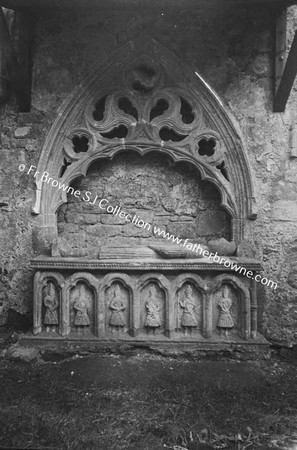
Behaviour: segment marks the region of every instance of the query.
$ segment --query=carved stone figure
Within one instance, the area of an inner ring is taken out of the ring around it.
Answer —
[[[80,292],[76,296],[74,299],[73,307],[75,311],[74,325],[77,327],[77,332],[80,334],[82,331],[84,335],[87,329],[87,328],[90,324],[90,319],[88,313],[88,299],[86,294],[85,287],[84,285],[80,285]]]
[[[226,336],[227,336],[230,329],[234,328],[234,322],[231,315],[230,311],[232,306],[232,301],[229,295],[228,289],[226,285],[225,285],[223,289],[223,292],[222,297],[218,302],[219,313],[219,317],[217,327],[219,330],[220,336],[224,330],[225,337]]]
[[[118,285],[116,285],[114,291],[113,298],[108,307],[112,310],[111,315],[109,320],[109,324],[114,327],[121,328],[119,327],[124,327],[126,324],[125,318],[123,312],[126,308],[124,304],[123,298],[121,292],[121,291]]]
[[[195,300],[193,297],[193,293],[192,288],[190,285],[186,285],[184,295],[184,299],[179,301],[179,306],[183,309],[183,313],[181,319],[181,325],[184,327],[189,327],[190,329],[197,326],[198,324],[195,314]]]
[[[44,304],[46,309],[43,322],[46,327],[46,332],[50,332],[50,331],[54,332],[56,331],[56,327],[59,323],[58,314],[58,309],[59,303],[55,290],[53,283],[49,282],[48,285],[47,289],[47,293],[44,299]]]
[[[146,304],[145,306],[147,314],[146,318],[145,325],[148,329],[152,328],[155,333],[155,329],[161,326],[161,322],[159,312],[160,308],[159,307],[156,303],[156,298],[157,294],[156,289],[154,285],[150,285],[149,292]]]

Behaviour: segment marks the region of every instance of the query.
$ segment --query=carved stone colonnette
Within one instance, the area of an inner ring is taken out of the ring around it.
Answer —
[[[247,340],[257,338],[257,301],[255,281],[226,270],[219,265],[206,263],[202,261],[174,261],[158,263],[117,262],[79,261],[72,259],[37,258],[31,263],[37,270],[34,280],[34,334],[52,338],[59,337],[107,340],[133,340],[198,341],[204,340],[219,341],[223,339]],[[261,268],[255,263],[248,264],[245,260],[245,267],[255,272]]]

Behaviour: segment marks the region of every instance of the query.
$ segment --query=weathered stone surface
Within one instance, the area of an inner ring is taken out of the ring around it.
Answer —
[[[89,231],[90,235],[94,236],[96,238],[100,238],[101,240],[105,238],[112,238],[112,237],[120,235],[122,230],[122,227],[117,225],[104,225],[99,223],[91,227]]]
[[[269,55],[268,53],[263,53],[265,54],[259,55],[257,56],[254,61],[253,65],[253,69],[256,74],[261,76],[268,75],[271,73],[271,67]]]
[[[30,133],[31,129],[30,127],[26,126],[22,127],[20,127],[16,129],[14,134],[16,138],[21,138],[25,137]]]
[[[158,238],[158,233],[154,233],[154,226],[176,236],[189,239],[203,236],[230,237],[230,225],[225,212],[220,209],[220,203],[218,191],[209,183],[202,183],[193,168],[189,167],[185,168],[170,164],[165,156],[149,155],[142,158],[128,152],[115,158],[110,162],[95,163],[90,169],[87,177],[75,183],[75,188],[82,192],[91,192],[89,204],[68,194],[70,202],[60,208],[58,219],[59,235],[71,243],[73,233],[78,233],[76,227],[80,226],[85,238],[84,245],[90,246],[97,245],[99,241],[103,245],[115,238],[125,237],[138,238]],[[195,218],[199,222],[198,227],[195,222]],[[129,214],[129,221],[124,218]],[[108,207],[112,209],[108,215]],[[121,212],[126,216],[120,217]],[[203,209],[210,208],[210,212]]]
[[[194,238],[199,236],[199,235],[196,231],[195,221],[189,222],[185,222],[179,221],[181,222],[173,222],[168,224],[166,228],[166,229],[169,233],[184,239],[189,238]]]
[[[228,256],[234,254],[236,250],[236,244],[234,241],[230,242],[223,238],[220,238],[220,239],[208,241],[208,246],[212,252],[216,252],[220,255],[224,255]]]
[[[153,250],[148,247],[139,245],[137,246],[133,246],[130,244],[125,246],[120,244],[116,246],[102,246],[99,251],[99,256],[98,254],[99,259],[133,259],[152,258],[156,258],[157,254]]]
[[[286,221],[290,221],[297,222],[297,201],[289,200],[280,200],[276,202],[275,202],[273,206],[273,216],[274,220]]]
[[[259,248],[257,248],[256,243],[252,240],[244,240],[238,244],[237,251],[237,255],[241,257],[245,257],[259,259],[261,258],[261,253]]]
[[[7,324],[8,320],[8,315],[9,309],[8,311],[7,296],[5,286],[5,282],[2,281],[0,275],[0,327],[4,327]]]
[[[144,225],[139,221],[136,225],[132,223],[129,223],[124,226],[122,230],[122,235],[125,237],[131,236],[132,237],[141,237],[145,238],[146,237],[148,238],[152,236],[152,227],[148,224],[144,223]]]
[[[230,219],[227,214],[223,211],[218,211],[209,210],[205,211],[200,211],[197,216],[196,221],[196,235],[209,238],[217,238],[224,237],[228,239],[230,238]]]
[[[22,346],[17,343],[12,345],[6,350],[5,357],[10,360],[23,361],[21,362],[29,363],[33,362],[39,359],[40,358],[40,354],[38,349],[34,347],[30,347]]]
[[[43,119],[43,114],[38,111],[34,110],[33,111],[26,113],[19,113],[17,117],[17,122],[20,127],[26,126],[29,124],[35,124],[42,123]]]
[[[36,254],[46,254],[50,256],[51,254],[51,247],[54,237],[54,233],[52,229],[47,228],[35,227],[32,232],[33,249]]]
[[[288,285],[292,288],[297,290],[297,240],[292,240],[286,249],[287,250],[286,255],[285,267],[287,266],[288,275],[287,276]]]
[[[288,283],[292,288],[297,289],[297,266],[293,271],[289,273],[288,278]]]
[[[123,225],[127,223],[125,219],[126,218],[121,218],[117,215],[111,214],[101,214],[101,215],[100,219],[102,224],[109,225],[119,225],[117,224]],[[98,220],[98,215],[92,215],[92,217]],[[95,223],[97,222],[93,222],[94,224]],[[90,222],[89,223],[93,224]]]

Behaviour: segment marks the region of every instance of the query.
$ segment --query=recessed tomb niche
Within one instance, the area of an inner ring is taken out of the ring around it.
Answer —
[[[202,295],[192,282],[185,282],[182,286],[176,293],[175,310],[175,328],[180,337],[194,337],[202,334],[203,322],[203,302]]]
[[[46,138],[38,165],[39,175],[45,171],[53,178],[52,182],[36,179],[36,197],[32,212],[37,216],[34,240],[38,254],[31,264],[36,270],[34,278],[34,334],[49,339],[94,338],[105,341],[126,341],[192,343],[196,346],[208,344],[242,343],[244,339],[257,339],[257,301],[256,282],[205,255],[206,250],[224,257],[229,255],[240,265],[255,274],[261,270],[260,262],[244,257],[244,229],[252,230],[248,220],[256,218],[256,202],[248,160],[238,128],[220,101],[198,73],[157,42],[141,39],[118,50],[75,88],[63,105]]]
[[[112,160],[99,159],[89,167],[86,177],[79,178],[72,185],[73,189],[80,192],[80,196],[76,198],[70,190],[65,204],[58,209],[58,229],[59,237],[66,247],[74,249],[82,249],[90,255],[95,255],[99,248],[104,245],[120,246],[124,245],[147,246],[152,243],[165,241],[164,237],[160,236],[156,230],[162,230],[180,238],[203,242],[222,237],[231,241],[231,220],[229,214],[220,206],[221,200],[220,193],[211,182],[201,180],[198,169],[186,161],[174,163],[170,157],[159,152],[151,152],[143,156],[131,151],[118,153]],[[129,221],[113,213],[108,213],[107,209],[117,208],[129,215]]]
[[[165,294],[164,290],[160,288],[158,284],[154,282],[150,282],[141,290],[140,299],[140,323],[141,331],[149,338],[151,338],[165,334],[166,326],[166,305]]]
[[[130,293],[128,289],[119,281],[115,281],[106,289],[105,294],[105,329],[109,337],[113,338],[117,338],[122,336],[130,332],[131,324],[131,316],[132,314]]]
[[[89,287],[86,283],[82,281],[78,281],[75,286],[70,289],[69,301],[70,313],[70,325],[71,333],[80,337],[87,335],[94,334],[95,314],[95,294],[92,288]]]

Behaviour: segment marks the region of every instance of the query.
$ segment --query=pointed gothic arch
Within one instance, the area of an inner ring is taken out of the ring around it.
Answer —
[[[134,42],[130,42],[117,49],[106,61],[102,61],[73,91],[62,105],[44,143],[37,170],[39,174],[36,178],[36,200],[33,212],[39,216],[38,221],[53,236],[57,233],[56,212],[59,206],[67,201],[67,187],[78,177],[85,176],[90,165],[99,158],[112,158],[121,151],[131,149],[142,155],[153,150],[169,155],[176,162],[185,161],[194,165],[200,173],[202,179],[212,182],[220,192],[222,207],[232,216],[233,238],[239,243],[243,237],[245,221],[256,217],[251,173],[245,149],[236,124],[215,93],[195,70],[187,66],[172,52],[154,40],[146,42],[140,39]],[[49,177],[41,178],[45,171]]]

